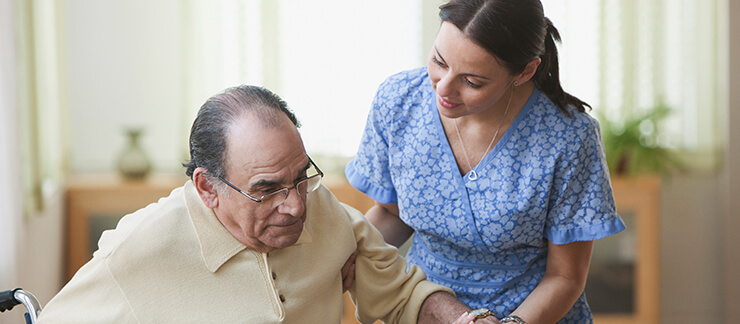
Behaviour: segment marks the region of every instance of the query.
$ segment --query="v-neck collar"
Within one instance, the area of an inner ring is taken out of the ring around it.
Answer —
[[[450,142],[446,135],[441,121],[441,117],[437,108],[435,100],[436,96],[433,92],[432,98],[428,104],[428,108],[432,111],[434,120],[440,141],[447,145],[443,145],[444,154],[450,155],[452,163],[454,163],[453,169],[457,177],[462,179],[465,184],[470,181],[468,177],[473,170],[480,176],[491,161],[506,144],[516,131],[520,123],[530,111],[536,99],[541,93],[539,89],[535,87],[532,93],[522,109],[521,109],[512,123],[496,144],[491,149],[486,156],[466,174],[461,175],[456,160],[452,151]]]
[[[480,231],[476,228],[477,224],[471,203],[469,189],[477,187],[474,182],[481,181],[481,175],[487,176],[484,171],[492,161],[491,161],[501,150],[518,130],[518,126],[531,112],[535,103],[541,92],[536,86],[529,98],[512,123],[499,141],[483,159],[473,168],[479,176],[477,180],[471,180],[467,177],[471,172],[461,175],[455,158],[441,122],[441,117],[436,106],[436,96],[432,90],[431,99],[427,107],[432,110],[433,119],[436,126],[438,135],[441,143],[443,154],[450,157],[448,160],[451,165],[449,167],[450,172],[454,172],[456,181],[462,202],[462,205],[466,210],[463,217],[467,220],[476,245],[481,246],[485,246],[484,240],[480,235]]]

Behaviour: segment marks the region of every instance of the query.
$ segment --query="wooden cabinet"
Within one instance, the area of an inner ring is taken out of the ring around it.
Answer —
[[[612,183],[618,212],[628,228],[620,233],[595,242],[592,261],[586,288],[586,294],[594,315],[594,323],[599,324],[620,324],[634,323],[657,324],[660,320],[660,199],[661,187],[659,178],[650,176],[640,176],[632,178],[613,178]]]
[[[97,248],[97,242],[101,234],[105,230],[114,228],[121,217],[169,195],[173,189],[183,185],[187,180],[186,176],[166,175],[153,175],[142,181],[126,181],[114,174],[112,175],[96,175],[74,176],[69,179],[66,188],[66,270],[65,279],[69,280],[80,267],[90,260],[92,254]]]

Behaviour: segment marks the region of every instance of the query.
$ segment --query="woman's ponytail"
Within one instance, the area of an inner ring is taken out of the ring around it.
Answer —
[[[560,84],[559,73],[558,51],[555,42],[560,42],[561,39],[558,31],[549,19],[545,17],[546,23],[546,33],[544,42],[545,48],[544,53],[540,56],[541,62],[533,78],[543,92],[564,112],[569,115],[571,115],[566,108],[568,105],[572,105],[580,112],[585,112],[585,106],[591,107],[591,106],[577,98],[565,92]]]

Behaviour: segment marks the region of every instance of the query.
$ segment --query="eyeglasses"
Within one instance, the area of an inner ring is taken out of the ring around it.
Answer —
[[[309,161],[313,168],[315,173],[299,181],[293,187],[285,187],[262,196],[258,199],[251,196],[243,191],[220,176],[218,178],[230,187],[243,195],[253,201],[259,203],[261,208],[272,209],[278,207],[286,201],[291,189],[295,189],[300,197],[302,192],[309,193],[315,190],[319,187],[323,173],[309,157]]]

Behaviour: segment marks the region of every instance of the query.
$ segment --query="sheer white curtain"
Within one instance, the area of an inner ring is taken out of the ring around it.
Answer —
[[[315,154],[349,156],[355,155],[375,90],[384,79],[394,73],[420,66],[422,32],[421,27],[420,1],[385,0],[368,2],[360,1],[328,0],[320,3],[301,1],[281,1],[280,12],[280,89],[284,98],[293,108],[304,124],[302,131],[308,150]]]
[[[226,87],[244,83],[262,85],[274,91],[287,101],[302,123],[301,132],[308,152],[324,162],[323,167],[339,169],[343,161],[334,157],[349,157],[355,154],[375,90],[384,79],[394,73],[424,64],[422,57],[422,0],[376,0],[371,2],[336,0],[312,1],[288,0],[227,0],[216,2],[197,0],[186,4],[187,25],[193,30],[186,32],[186,45],[188,52],[189,85],[186,123],[192,122],[195,112],[204,99]]]
[[[0,180],[0,290],[9,289],[17,283],[16,265],[19,259],[18,254],[18,245],[20,241],[22,216],[22,187],[20,174],[18,171],[21,166],[20,159],[20,149],[18,141],[20,130],[18,126],[19,114],[17,93],[17,79],[15,42],[16,22],[14,14],[15,8],[11,0],[0,0],[0,44],[5,44],[4,50],[0,51],[0,170],[5,170],[5,175]]]
[[[349,157],[354,154],[361,135],[361,129],[376,87],[387,75],[424,64],[424,35],[436,34],[437,24],[422,25],[430,11],[429,0],[377,0],[372,2],[332,0],[306,2],[297,0],[225,0],[217,2],[199,0],[189,2],[192,32],[189,52],[195,73],[191,81],[191,107],[196,108],[204,98],[227,86],[243,83],[262,84],[275,91],[285,99],[304,123],[302,131],[309,152],[318,155]],[[565,89],[593,105],[596,111],[603,111],[610,120],[618,120],[654,106],[662,101],[675,111],[661,126],[660,144],[692,156],[692,163],[711,169],[717,164],[721,129],[716,125],[721,87],[718,58],[718,0],[542,0],[547,15],[561,32],[561,76]],[[189,123],[193,114],[184,119]]]
[[[560,47],[561,63],[561,77],[566,90],[591,104],[597,110],[604,111],[610,120],[617,120],[649,108],[662,101],[675,111],[661,126],[659,145],[679,150],[692,158],[688,161],[693,167],[713,169],[719,161],[718,154],[721,148],[721,129],[717,122],[720,109],[723,73],[719,73],[721,21],[717,19],[719,4],[717,0],[542,0],[546,14],[560,31],[563,41]]]

